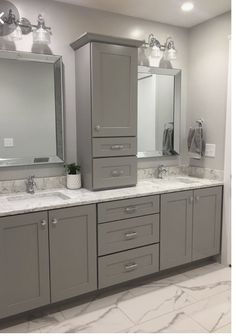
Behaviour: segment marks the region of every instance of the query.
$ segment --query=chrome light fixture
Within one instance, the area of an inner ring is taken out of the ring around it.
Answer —
[[[33,40],[35,43],[50,44],[50,32],[51,34],[50,28],[45,26],[45,21],[43,18],[41,14],[38,17],[38,24],[34,30],[33,28]],[[33,27],[35,28],[35,26]]]
[[[11,25],[15,25],[15,28],[11,34],[12,38],[13,39],[18,40],[21,38],[22,34],[26,35],[32,32],[33,34],[33,39],[35,43],[39,43],[48,44],[50,43],[51,28],[45,25],[45,21],[42,15],[40,13],[38,16],[38,20],[37,25],[31,24],[31,23],[28,19],[23,17],[18,19],[16,19],[16,17],[12,10],[13,9],[10,9],[7,16],[3,17],[2,19],[4,23],[5,24],[10,26]]]
[[[163,65],[163,61],[167,61],[168,63],[169,64],[164,67],[172,67],[170,61],[176,59],[176,54],[177,52],[175,48],[174,41],[171,36],[167,38],[165,43],[161,44],[157,38],[155,37],[153,33],[151,33],[148,38],[148,41],[143,44],[142,48],[145,48],[147,57],[156,58],[156,59],[161,58],[162,63]]]

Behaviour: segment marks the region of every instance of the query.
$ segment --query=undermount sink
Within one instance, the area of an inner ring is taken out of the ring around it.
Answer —
[[[191,184],[194,182],[198,182],[197,181],[195,178],[181,177],[177,177],[176,180],[182,183]]]
[[[39,193],[33,194],[21,195],[11,196],[7,198],[8,201],[13,202],[31,201],[47,200],[48,201],[67,200],[71,198],[60,192],[52,192],[50,193]]]

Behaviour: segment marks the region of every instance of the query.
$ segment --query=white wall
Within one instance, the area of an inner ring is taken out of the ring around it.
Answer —
[[[188,127],[195,124],[195,120],[202,118],[205,122],[204,126],[206,131],[206,142],[212,144],[216,144],[216,154],[215,158],[206,158],[199,160],[191,159],[191,165],[217,169],[224,169],[224,154],[225,132],[226,109],[227,91],[228,44],[228,36],[230,33],[230,13],[226,13],[206,22],[192,28],[189,32],[189,54],[188,67],[189,71],[188,84],[188,118],[187,123]]]
[[[101,11],[93,10],[71,5],[66,5],[58,2],[42,0],[38,1],[34,0],[11,0],[17,7],[21,15],[30,19],[32,23],[36,23],[38,13],[43,13],[47,25],[52,26],[52,42],[50,46],[54,54],[62,55],[65,67],[65,118],[66,156],[68,162],[74,161],[76,157],[76,139],[75,120],[76,116],[75,103],[75,73],[74,52],[69,44],[75,40],[83,33],[87,31],[110,35],[132,38],[142,39],[147,38],[152,31],[163,43],[170,34],[174,38],[178,54],[177,60],[173,63],[174,67],[182,69],[182,145],[185,145],[187,80],[188,52],[188,32],[186,29],[164,24],[124,16]],[[27,167],[21,168],[0,169],[0,179],[15,178],[26,177],[30,172],[40,176],[60,174],[64,169],[54,165],[51,169],[45,166],[40,168]],[[32,33],[16,43],[17,50],[31,51],[32,41]],[[151,160],[143,160],[139,161],[139,166],[157,166],[161,161],[157,159]],[[167,161],[168,164],[178,164],[179,158],[172,158]],[[4,44],[0,42],[0,48]]]

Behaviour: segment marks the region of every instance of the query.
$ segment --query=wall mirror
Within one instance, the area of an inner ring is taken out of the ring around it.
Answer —
[[[1,76],[0,85],[0,167],[8,166],[46,164],[64,162],[63,120],[62,66],[62,58],[59,56],[37,54],[22,52],[0,51],[0,72]]]
[[[139,66],[138,69],[138,157],[141,158],[167,156],[179,155],[180,130],[181,92],[181,70],[175,69],[165,69],[154,67]]]

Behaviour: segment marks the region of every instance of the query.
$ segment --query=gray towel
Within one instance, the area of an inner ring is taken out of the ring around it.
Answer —
[[[174,154],[173,145],[173,128],[165,128],[163,134],[163,155],[172,155]]]
[[[203,156],[204,149],[204,145],[203,128],[202,127],[199,127],[195,128],[190,128],[187,141],[188,145],[188,150],[191,158],[197,159],[201,159],[202,155]]]

